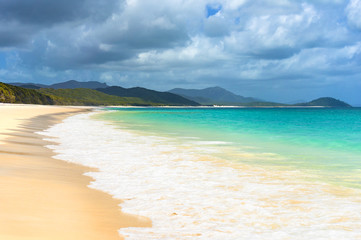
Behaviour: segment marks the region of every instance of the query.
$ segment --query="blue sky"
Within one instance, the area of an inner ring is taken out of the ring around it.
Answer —
[[[221,11],[222,7],[222,5],[220,4],[207,4],[206,7],[206,12],[207,10],[206,17],[208,18],[215,15],[219,12]]]
[[[141,86],[159,90],[168,90],[176,87],[191,88],[203,88],[213,86],[220,86],[241,95],[255,97],[273,101],[290,102],[301,100],[309,100],[323,96],[333,97],[361,106],[361,0],[315,0],[311,1],[265,0],[224,0],[220,1],[200,0],[117,0],[101,1],[95,0],[61,1],[39,0],[1,0],[0,5],[0,82],[25,82],[52,83],[74,79],[80,81],[96,80],[112,85],[120,85],[126,87]]]

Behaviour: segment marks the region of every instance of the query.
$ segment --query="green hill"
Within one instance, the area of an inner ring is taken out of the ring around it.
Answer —
[[[123,97],[138,97],[147,102],[153,102],[162,105],[185,106],[196,106],[201,105],[196,102],[175,94],[168,92],[161,92],[139,87],[129,88],[124,88],[117,86],[111,86],[113,87],[101,88],[97,89],[97,90],[107,94]]]
[[[95,90],[82,88],[74,89],[48,89],[44,88],[35,90],[15,86],[3,83],[0,82],[0,102],[5,103],[18,103],[31,104],[54,105],[85,105],[89,106],[108,105],[122,105],[145,106],[153,106],[160,105],[149,101],[145,101],[139,98],[133,97],[120,97],[106,94]]]
[[[296,104],[296,106],[317,106],[330,107],[343,108],[347,108],[352,107],[352,106],[342,101],[338,100],[334,98],[328,97],[322,97],[309,102],[305,103]]]
[[[107,84],[95,81],[81,82],[74,80],[69,80],[69,81],[48,85],[36,83],[26,83],[18,82],[10,83],[8,84],[12,85],[25,88],[36,89],[45,88],[62,89],[66,89],[85,88],[93,89],[100,88],[104,88],[109,86]]]
[[[55,104],[55,103],[53,98],[47,95],[38,92],[38,91],[31,89],[27,89],[7,84],[3,83],[0,82],[0,102],[5,103],[15,103],[36,104],[51,105]]]
[[[65,89],[39,88],[41,89],[29,89],[0,82],[0,102],[5,103],[19,103],[32,104],[55,105],[86,105],[90,106],[109,105],[145,106],[162,106],[166,105],[181,106],[198,106],[198,103],[181,96],[168,92],[160,92],[138,87],[134,88],[110,87],[97,89],[97,90],[85,88]],[[353,107],[342,101],[329,97],[322,97],[309,102],[291,105],[268,102],[264,102],[258,101],[238,103],[237,105],[250,107],[269,106],[303,106],[307,107],[318,106],[329,107],[346,108]],[[213,90],[219,91],[221,89],[213,88],[209,90]],[[225,91],[220,91],[222,96]],[[223,103],[218,105],[228,105]],[[228,93],[226,96],[230,96]]]
[[[108,87],[108,85],[104,83],[102,83],[95,81],[81,82],[74,80],[70,80],[68,81],[50,85],[48,88],[61,89],[68,89],[85,88],[92,89],[103,88]]]
[[[145,102],[139,98],[131,97],[122,97],[114,96],[103,93],[96,90],[83,88],[71,89],[57,89],[43,88],[36,91],[50,96],[58,103],[65,105],[91,105],[95,106],[100,105],[132,105],[139,106],[139,105],[143,106],[156,105],[151,102]]]

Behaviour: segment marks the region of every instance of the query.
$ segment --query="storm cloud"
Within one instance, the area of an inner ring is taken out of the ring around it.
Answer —
[[[361,0],[278,1],[258,0],[201,0],[197,1],[185,0],[142,0],[111,0],[107,1],[85,0],[74,1],[24,0],[2,0],[0,6],[0,82],[20,81],[52,83],[72,79],[83,81],[96,80],[127,87],[142,86],[160,90],[167,90],[174,87],[199,88],[217,85],[227,88],[241,95],[257,97],[270,100],[287,102],[296,99],[310,99],[316,97],[329,95],[357,104],[361,102],[356,91],[360,90],[361,64]]]
[[[115,1],[77,0],[79,1],[61,0],[63,1],[35,0],[30,1],[22,0],[2,0],[0,3],[0,30],[1,34],[0,47],[10,47],[19,46],[19,44],[24,44],[31,41],[35,34],[39,32],[61,24],[67,23],[78,24],[84,23],[95,24],[100,21],[107,19],[112,14],[114,10],[120,6],[121,2]]]

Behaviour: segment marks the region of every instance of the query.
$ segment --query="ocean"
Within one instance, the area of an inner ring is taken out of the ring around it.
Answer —
[[[58,154],[56,158],[98,168],[99,172],[86,173],[95,179],[89,186],[106,192],[124,201],[121,205],[123,212],[149,217],[153,222],[153,228],[123,228],[118,231],[128,239],[361,239],[361,109],[297,108],[106,108],[93,113],[73,116],[47,130],[43,134],[55,138],[59,145],[49,146]]]

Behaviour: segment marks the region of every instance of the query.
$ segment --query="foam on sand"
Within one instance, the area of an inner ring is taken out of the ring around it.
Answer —
[[[86,239],[90,240],[107,239],[121,239],[117,231],[123,218],[127,222],[138,218],[120,213],[118,206],[119,202],[107,194],[87,188],[90,178],[81,175],[86,171],[91,171],[89,168],[52,159],[52,151],[43,146],[50,143],[43,140],[43,136],[34,133],[34,131],[40,131],[81,110],[79,108],[27,105],[0,105],[0,139],[2,143],[0,147],[0,240],[34,239],[41,240]],[[132,226],[140,226],[133,224],[140,222],[134,221]]]
[[[361,195],[359,191],[343,188],[336,189],[338,193],[342,190],[344,194],[334,193],[334,188],[324,183],[313,183],[304,181],[296,171],[280,171],[258,168],[240,164],[228,163],[219,157],[223,147],[217,148],[217,155],[213,154],[216,144],[201,142],[197,145],[194,139],[191,145],[186,143],[182,144],[170,138],[144,135],[91,118],[91,114],[81,114],[70,118],[42,133],[55,138],[61,144],[50,147],[58,153],[57,158],[87,166],[99,168],[99,172],[86,173],[95,179],[91,187],[105,191],[124,201],[121,205],[124,212],[149,217],[153,222],[153,228],[122,228],[119,232],[130,239],[340,239],[361,239]]]

